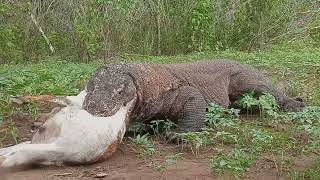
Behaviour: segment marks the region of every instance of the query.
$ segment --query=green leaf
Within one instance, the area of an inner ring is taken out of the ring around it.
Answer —
[[[223,167],[228,164],[227,163],[225,160],[221,160],[219,163],[220,168],[221,167]]]

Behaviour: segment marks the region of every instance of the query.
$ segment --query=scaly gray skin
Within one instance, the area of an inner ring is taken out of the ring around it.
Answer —
[[[206,109],[209,103],[214,102],[224,107],[228,107],[235,98],[246,92],[253,90],[258,93],[269,93],[273,95],[281,107],[288,111],[300,111],[304,108],[304,103],[298,100],[287,97],[284,92],[273,86],[270,79],[260,72],[248,66],[229,60],[221,60],[217,61],[203,61],[194,63],[162,65],[158,64],[127,64],[107,65],[99,69],[87,85],[87,95],[83,104],[84,109],[97,116],[108,116],[112,115],[124,104],[134,99],[135,105],[128,118],[130,121],[135,119],[139,121],[144,122],[154,119],[162,119],[166,118],[175,122],[178,126],[175,132],[187,132],[200,131],[204,124]]]

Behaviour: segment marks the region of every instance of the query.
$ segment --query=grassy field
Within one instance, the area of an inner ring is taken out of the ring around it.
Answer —
[[[239,116],[239,111],[233,109],[224,109],[212,104],[206,120],[207,127],[203,132],[182,134],[182,138],[186,140],[184,145],[190,148],[194,154],[201,153],[201,149],[210,146],[222,145],[230,148],[222,149],[220,153],[212,155],[209,159],[208,166],[215,172],[232,174],[236,177],[243,177],[247,170],[263,157],[270,157],[277,168],[278,175],[287,175],[294,179],[319,179],[320,169],[320,67],[320,49],[303,46],[290,45],[290,49],[284,45],[270,50],[250,53],[227,51],[211,53],[201,53],[179,56],[168,57],[164,56],[156,57],[127,54],[113,60],[112,63],[121,61],[134,62],[168,63],[189,62],[205,59],[222,58],[230,58],[257,67],[273,77],[273,82],[284,88],[289,95],[302,97],[306,102],[308,106],[304,112],[298,113],[285,113],[280,111],[275,103],[273,98],[267,95],[257,100],[252,98],[250,94],[245,95],[238,103],[250,110]],[[31,114],[33,118],[37,118],[42,109],[35,104],[23,109],[11,106],[9,102],[9,96],[24,95],[51,94],[60,95],[70,95],[75,94],[83,88],[87,80],[103,62],[99,62],[87,64],[75,63],[53,60],[35,64],[0,65],[0,125],[7,121],[11,121],[7,129],[2,128],[0,132],[1,142],[7,138],[14,139],[17,143],[21,138],[18,129],[14,127],[15,123],[10,117],[14,114],[20,112]],[[161,136],[160,132],[165,131],[172,125],[166,121],[156,121],[149,128],[155,132],[151,135],[137,135],[129,139],[130,143],[137,145],[142,150],[140,156],[151,156],[156,153],[153,140]],[[299,170],[295,167],[294,160],[303,155],[311,156],[315,157],[311,168]],[[167,161],[162,164],[154,165],[154,170],[161,170],[178,160],[184,155],[180,153],[169,157]],[[250,109],[255,107],[260,110],[260,114],[256,116],[251,116]]]

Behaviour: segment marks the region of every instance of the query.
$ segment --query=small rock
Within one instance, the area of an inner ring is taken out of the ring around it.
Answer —
[[[101,173],[97,174],[93,177],[96,178],[103,178],[107,176],[109,174],[105,173]]]

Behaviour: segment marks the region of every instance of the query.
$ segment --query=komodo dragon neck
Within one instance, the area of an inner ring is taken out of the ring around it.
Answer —
[[[130,64],[128,69],[129,73],[133,79],[135,85],[137,90],[137,99],[135,107],[132,112],[131,119],[139,119],[139,121],[146,121],[151,119],[160,114],[166,114],[162,111],[168,111],[171,107],[167,106],[168,102],[167,99],[169,96],[171,101],[174,100],[174,91],[185,84],[185,82],[174,75],[167,67],[163,65],[151,64]]]

